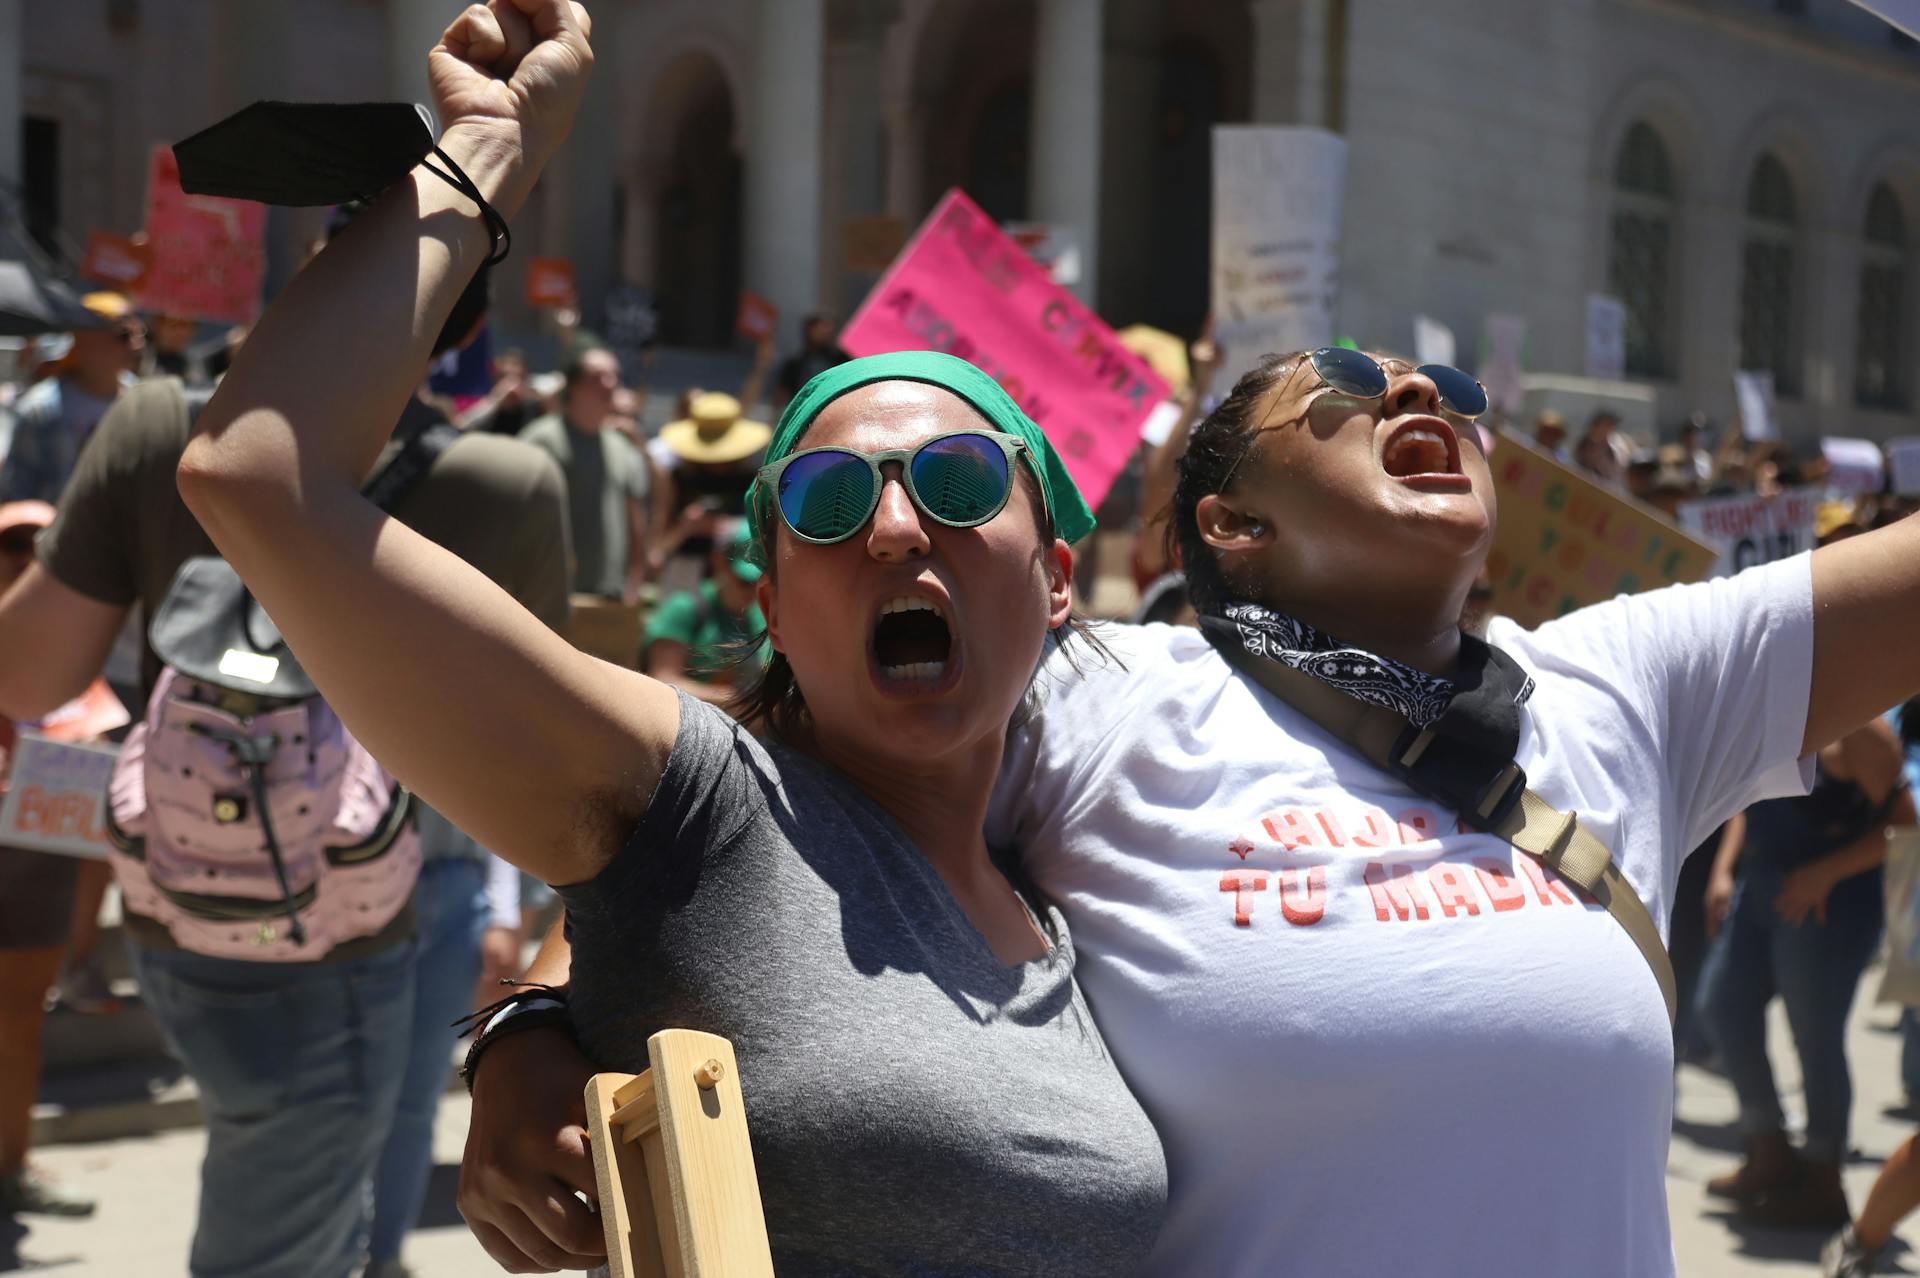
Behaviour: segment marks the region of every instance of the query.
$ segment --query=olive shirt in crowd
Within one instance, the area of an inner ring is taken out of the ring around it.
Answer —
[[[571,539],[574,558],[573,588],[576,592],[619,599],[624,593],[633,548],[629,502],[644,506],[650,494],[650,475],[640,450],[622,432],[607,427],[593,433],[579,430],[556,413],[535,420],[520,433],[519,439],[542,449],[558,463],[566,479]]]
[[[139,606],[143,617],[152,617],[185,560],[218,552],[178,495],[175,471],[190,434],[186,396],[177,380],[161,379],[144,383],[121,397],[98,425],[82,451],[53,523],[39,538],[35,548],[42,566],[61,583],[90,598],[119,607]],[[566,527],[562,475],[549,457],[515,440],[469,434],[450,446],[394,507],[395,517],[483,572],[553,629],[564,630],[568,616]],[[394,435],[400,441],[443,418],[416,398],[404,411]],[[141,942],[172,949],[164,927],[132,916],[128,928]],[[328,958],[343,961],[376,949],[383,935],[337,948]],[[146,697],[159,673],[159,661],[143,643],[141,695]],[[403,936],[413,917],[410,909],[396,919]],[[383,466],[398,446],[391,442],[378,463]]]

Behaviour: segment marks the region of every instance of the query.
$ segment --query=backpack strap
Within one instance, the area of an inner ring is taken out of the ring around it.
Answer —
[[[1476,809],[1459,813],[1470,822],[1506,841],[1571,882],[1601,904],[1635,942],[1659,986],[1672,1024],[1677,1016],[1676,983],[1670,959],[1655,922],[1642,900],[1614,863],[1606,845],[1579,823],[1577,813],[1562,813],[1530,789],[1523,789],[1517,803],[1511,801],[1507,786],[1491,785]],[[1233,661],[1243,673],[1351,747],[1376,766],[1421,790],[1416,769],[1432,747],[1446,748],[1448,739],[1428,730],[1416,729],[1403,715],[1355,699],[1316,679],[1276,661]],[[1517,764],[1509,763],[1507,777],[1523,778]]]
[[[382,510],[388,512],[427,472],[443,452],[461,437],[461,432],[445,420],[439,420],[413,433],[388,463],[369,479],[362,493]]]

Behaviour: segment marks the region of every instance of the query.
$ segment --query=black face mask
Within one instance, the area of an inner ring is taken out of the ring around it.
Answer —
[[[370,199],[415,168],[434,150],[436,127],[427,107],[405,103],[326,104],[259,101],[175,145],[181,185],[186,193],[245,199],[272,205],[298,207],[331,205]]]
[[[423,165],[478,204],[495,244],[487,265],[504,260],[512,242],[506,222],[446,153],[436,146],[436,124],[427,107],[404,103],[327,104],[259,101],[174,146],[182,189],[189,194],[229,197],[291,207],[337,205],[370,200],[418,166]],[[438,156],[444,168],[425,163],[429,155]]]

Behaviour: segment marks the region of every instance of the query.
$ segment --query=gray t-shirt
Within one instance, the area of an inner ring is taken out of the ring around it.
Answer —
[[[539,418],[520,431],[519,439],[535,444],[555,458],[567,478],[569,518],[574,563],[573,590],[616,599],[624,593],[631,548],[629,502],[644,506],[650,493],[650,476],[642,452],[621,432],[610,427],[594,432],[579,431],[558,414]]]
[[[646,1038],[663,1028],[695,1028],[734,1042],[777,1273],[793,1275],[1117,1275],[1132,1272],[1154,1240],[1166,1199],[1165,1163],[1157,1136],[1115,1068],[1073,979],[1074,953],[1058,913],[1046,907],[1043,919],[1057,938],[1049,956],[1011,969],[995,957],[931,866],[886,813],[826,765],[780,747],[764,748],[720,711],[682,695],[680,734],[648,811],[619,855],[592,881],[563,888],[573,949],[571,1013],[582,1048],[602,1068],[639,1072],[647,1067]]]

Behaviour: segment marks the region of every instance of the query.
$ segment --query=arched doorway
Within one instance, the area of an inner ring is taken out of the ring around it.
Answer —
[[[736,108],[723,70],[711,56],[692,51],[677,59],[660,78],[649,119],[666,122],[657,145],[653,258],[653,276],[659,340],[668,345],[722,347],[731,345],[740,283],[742,219],[742,163],[736,145]]]

